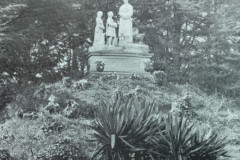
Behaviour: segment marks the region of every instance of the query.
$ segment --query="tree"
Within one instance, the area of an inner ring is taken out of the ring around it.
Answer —
[[[208,26],[212,23],[210,18],[205,16],[201,14],[204,12],[204,4],[200,3],[194,3],[197,1],[184,1],[180,0],[158,1],[157,0],[147,1],[142,0],[140,5],[137,10],[136,26],[141,27],[141,31],[146,33],[145,42],[149,45],[151,49],[154,54],[154,70],[161,70],[165,72],[169,81],[180,83],[184,83],[188,80],[187,77],[189,73],[189,62],[193,53],[197,52],[197,45],[200,43],[198,38],[202,38],[207,36],[208,30]]]
[[[239,96],[239,68],[240,64],[239,62],[240,58],[239,51],[239,29],[240,27],[238,22],[239,14],[237,14],[239,5],[235,0],[231,0],[227,2],[223,1],[214,1],[208,11],[208,14],[212,14],[211,18],[213,23],[209,28],[208,35],[206,41],[199,46],[200,53],[193,57],[191,71],[191,83],[198,85],[209,93],[216,91],[219,93],[224,94],[231,97],[235,96]]]
[[[2,69],[11,73],[9,74],[17,73],[19,80],[25,79],[32,80],[36,79],[36,74],[40,73],[44,76],[49,76],[55,73],[54,68],[64,57],[72,57],[71,49],[83,43],[86,29],[84,21],[83,14],[79,13],[75,10],[73,10],[71,6],[63,1],[59,0],[48,1],[42,0],[36,1],[28,0],[27,7],[21,10],[20,16],[19,16],[7,23],[8,27],[6,33],[11,38],[3,40],[1,44],[3,53],[1,56],[2,59],[6,58],[8,60]],[[79,40],[78,44],[74,43],[74,35],[78,35]],[[11,71],[6,67],[11,65]]]

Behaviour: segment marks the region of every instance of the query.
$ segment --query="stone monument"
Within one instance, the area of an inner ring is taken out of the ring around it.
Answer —
[[[132,40],[137,39],[133,35],[133,29],[132,25],[133,21],[132,22],[133,9],[132,5],[128,3],[128,0],[123,0],[124,4],[120,7],[119,12],[120,19],[118,24],[112,20],[113,13],[108,11],[108,17],[106,25],[106,36],[107,42],[102,43],[102,37],[104,26],[102,25],[101,12],[99,12],[96,22],[96,26],[94,38],[94,42],[93,46],[89,48],[90,55],[89,59],[90,69],[90,73],[96,73],[100,72],[105,73],[110,73],[114,72],[122,74],[132,74],[133,72],[139,74],[149,74],[145,70],[146,65],[150,62],[150,58],[154,55],[149,53],[149,46],[142,43],[136,42]],[[119,25],[118,35],[116,37],[116,31],[117,25]]]

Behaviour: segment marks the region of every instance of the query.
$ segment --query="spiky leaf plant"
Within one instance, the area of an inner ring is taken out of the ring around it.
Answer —
[[[200,160],[204,159],[211,160],[215,160],[221,156],[226,157],[230,157],[226,154],[229,152],[225,150],[225,147],[227,143],[225,139],[227,138],[221,138],[223,139],[218,138],[218,134],[216,133],[211,133],[209,136],[205,129],[203,130],[197,130],[197,131],[191,141],[191,144],[194,144],[198,148],[197,152],[190,154],[187,160]]]
[[[92,158],[100,157],[100,159],[109,160],[125,160],[129,158],[132,153],[138,154],[140,152],[146,151],[148,147],[146,141],[151,137],[153,133],[157,133],[156,132],[159,121],[154,118],[153,114],[159,113],[159,112],[155,103],[151,103],[144,99],[140,101],[133,97],[123,97],[122,94],[118,94],[112,102],[103,101],[100,105],[98,115],[94,124],[92,127],[96,133],[94,135],[97,141],[101,144],[101,147]]]
[[[201,160],[205,159],[210,160],[215,160],[221,156],[226,156],[226,152],[224,148],[226,144],[223,139],[217,139],[217,134],[213,134],[207,139],[203,137],[206,137],[206,133],[195,129],[195,123],[191,123],[187,118],[183,117],[174,117],[169,113],[166,119],[165,117],[164,123],[165,129],[161,128],[158,133],[152,138],[150,142],[152,147],[149,151],[154,159],[155,160]]]
[[[170,114],[164,119],[165,130],[159,130],[158,135],[154,138],[151,141],[153,145],[153,148],[152,152],[157,154],[158,159],[162,159],[163,158],[167,160],[183,160],[183,157],[186,157],[193,152],[195,152],[196,147],[191,145],[189,145],[194,134],[192,132],[193,128],[195,124],[193,124],[189,125],[189,121],[185,118],[184,117],[178,118],[179,117],[174,117]]]

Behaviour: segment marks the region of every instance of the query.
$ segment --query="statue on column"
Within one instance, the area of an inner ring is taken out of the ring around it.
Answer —
[[[105,43],[105,39],[103,30],[105,29],[104,24],[103,26],[103,21],[101,17],[103,16],[103,12],[102,11],[98,11],[96,20],[96,24],[94,37],[94,41],[93,46],[103,46]]]
[[[133,41],[132,25],[132,21],[133,9],[132,5],[128,3],[128,0],[123,0],[124,2],[124,4],[120,7],[119,12],[120,17],[119,28],[119,43],[121,44],[128,43],[132,43]]]
[[[106,33],[107,41],[107,45],[114,45],[116,40],[116,29],[118,24],[114,22],[115,21],[111,18],[113,17],[113,12],[111,11],[109,12],[108,13],[108,18],[106,24]]]

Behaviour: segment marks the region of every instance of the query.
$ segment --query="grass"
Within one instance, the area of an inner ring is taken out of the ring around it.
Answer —
[[[82,150],[90,157],[89,153],[93,152],[87,143],[87,139],[89,139],[91,134],[91,130],[87,130],[86,123],[90,123],[89,120],[79,119],[74,120],[70,120],[60,115],[54,115],[50,117],[65,126],[63,131],[60,133],[53,131],[49,134],[47,134],[42,130],[42,126],[48,123],[47,117],[40,117],[36,120],[31,120],[14,118],[8,121],[4,124],[0,125],[1,129],[0,136],[1,136],[0,145],[0,149],[8,149],[13,157],[20,159],[29,159],[36,158],[36,156],[48,149],[49,146],[59,140],[63,140],[67,138],[71,139],[76,143],[81,143],[83,147]]]

